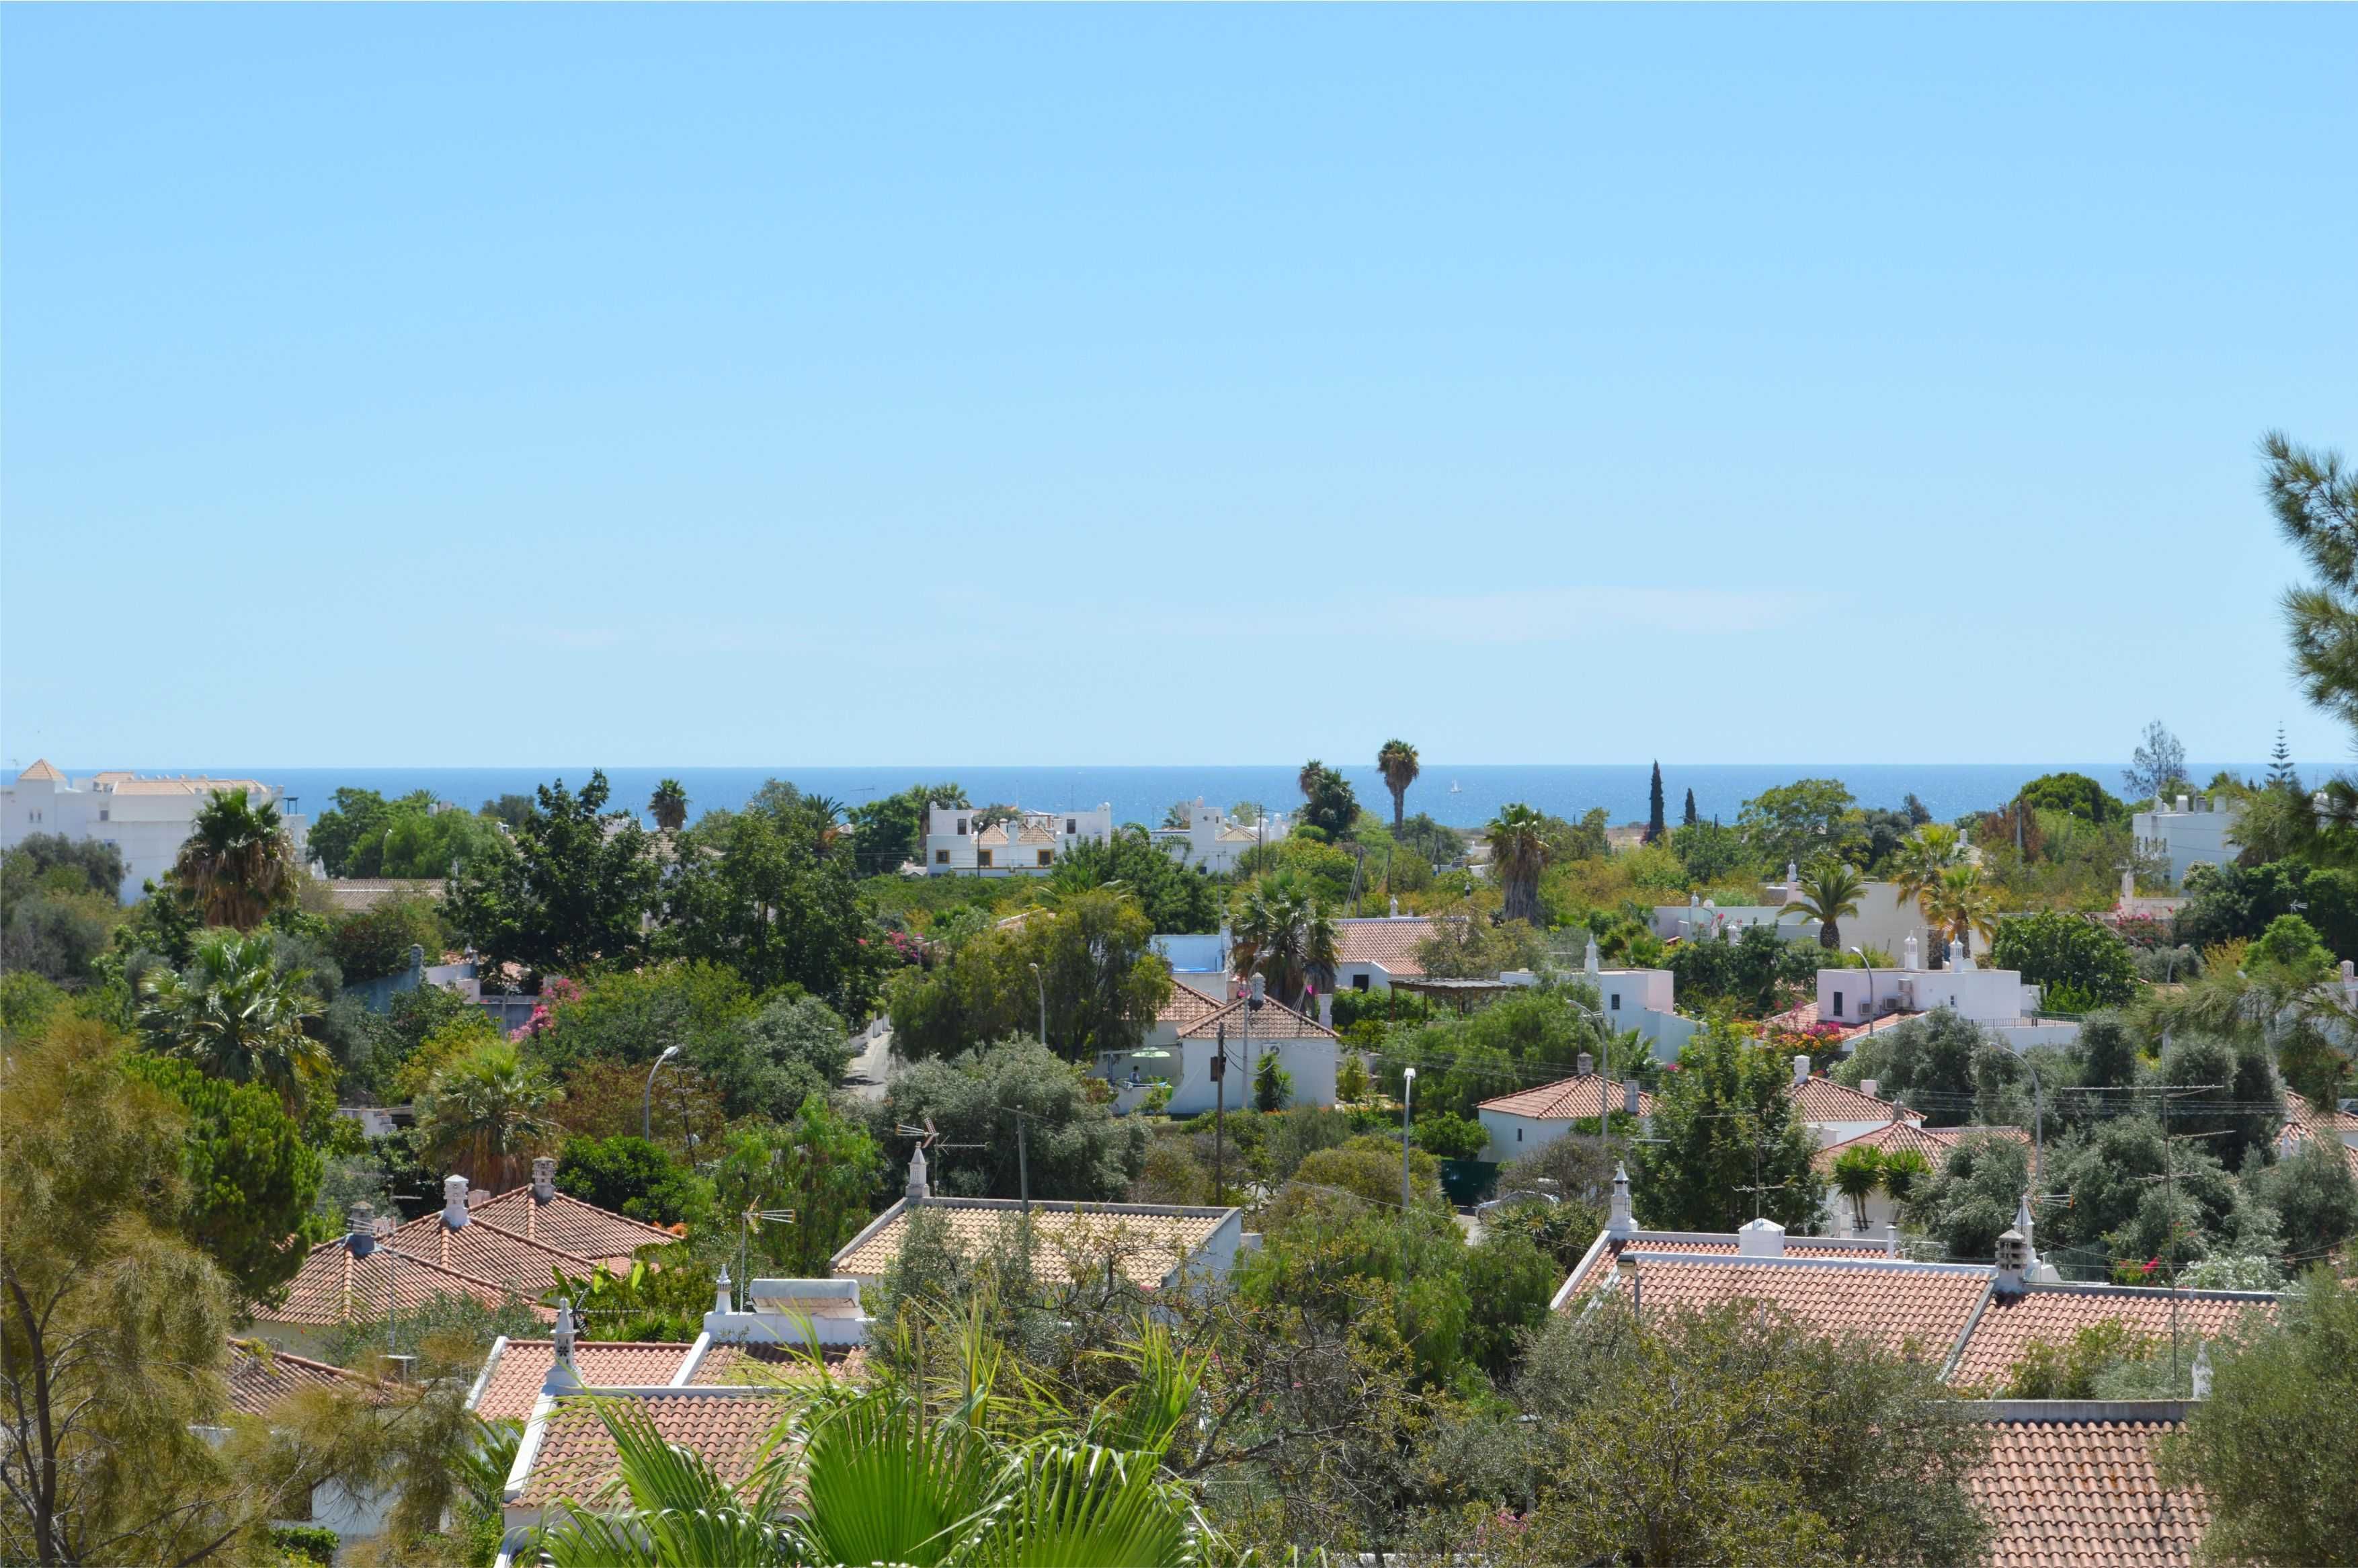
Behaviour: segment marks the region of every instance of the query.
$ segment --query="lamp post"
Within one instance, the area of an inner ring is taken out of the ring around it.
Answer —
[[[1038,964],[1033,961],[1027,965],[1034,978],[1038,995],[1040,1043],[1044,1046],[1048,1045],[1044,993],[1044,978]]]
[[[1404,1225],[1410,1210],[1412,1196],[1410,1154],[1411,1126],[1412,1112],[1412,1088],[1417,1071],[1412,1065],[1403,1070],[1402,1173],[1402,1217]]]
[[[1866,976],[1868,989],[1868,1000],[1867,1017],[1870,1026],[1876,1015],[1873,968],[1862,947],[1855,946],[1847,950],[1860,958]]]
[[[680,1053],[680,1047],[676,1044],[665,1048],[650,1069],[643,1099],[643,1140],[652,1143],[652,1127],[651,1117],[652,1089],[655,1076],[660,1068]]]

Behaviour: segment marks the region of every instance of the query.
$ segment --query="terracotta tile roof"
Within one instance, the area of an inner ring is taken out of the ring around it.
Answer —
[[[1143,1290],[1157,1290],[1238,1211],[1221,1208],[1035,1201],[1032,1206],[1034,1275],[1044,1281],[1066,1282],[1081,1269],[1101,1269],[1111,1255],[1129,1281]],[[934,1197],[924,1206],[946,1219],[951,1243],[969,1257],[1015,1241],[1022,1206],[1015,1200]],[[905,1199],[882,1214],[833,1258],[832,1270],[837,1277],[880,1279],[898,1256],[907,1233],[909,1212]]]
[[[1948,1380],[1965,1388],[2002,1384],[2034,1340],[2061,1347],[2081,1329],[2117,1318],[2132,1330],[2168,1343],[2171,1334],[2173,1292],[2167,1290],[2102,1285],[2035,1284],[2020,1296],[1993,1296],[1951,1368]],[[2184,1291],[2175,1292],[2177,1317],[2187,1357],[2191,1357],[2197,1338],[2216,1338],[2254,1310],[2273,1314],[2274,1298],[2252,1293]]]
[[[1224,1011],[1224,1004],[1209,998],[1185,985],[1174,982],[1170,995],[1158,1010],[1156,1022],[1171,1024],[1183,1032],[1192,1025]]]
[[[474,1412],[487,1419],[528,1418],[554,1362],[553,1342],[541,1339],[506,1341],[486,1369],[473,1400]],[[591,1387],[646,1387],[670,1383],[686,1363],[691,1346],[675,1343],[576,1341],[575,1364],[578,1374]]]
[[[1575,1076],[1480,1102],[1477,1109],[1538,1119],[1574,1119],[1597,1118],[1601,1096],[1613,1111],[1625,1109],[1626,1091],[1621,1081],[1603,1081],[1595,1073]],[[1641,1089],[1639,1095],[1640,1115],[1652,1115],[1655,1108],[1654,1097]]]
[[[2295,1143],[2312,1141],[2340,1146],[2353,1176],[2358,1176],[2358,1145],[2352,1144],[2351,1139],[2358,1136],[2358,1117],[2338,1108],[2323,1111],[2295,1092],[2288,1090],[2284,1093],[2288,1116],[2281,1137]]]
[[[1988,1561],[1993,1568],[2189,1568],[2210,1518],[2209,1500],[2200,1492],[2164,1490],[2155,1472],[2158,1443],[2183,1423],[2159,1421],[2028,1421],[1993,1422],[1989,1460],[1967,1478],[1967,1488],[1996,1526]]]
[[[790,1408],[784,1399],[756,1391],[706,1389],[626,1396],[585,1395],[560,1400],[543,1425],[540,1442],[519,1495],[509,1501],[512,1508],[542,1509],[563,1498],[590,1501],[618,1475],[613,1443],[596,1410],[601,1398],[644,1412],[665,1442],[695,1451],[731,1487],[741,1485],[752,1474],[762,1448]]]
[[[1968,1137],[1985,1136],[2028,1143],[2030,1135],[2019,1127],[1988,1126],[1928,1129],[1911,1121],[1887,1123],[1871,1131],[1824,1147],[1812,1156],[1813,1166],[1822,1172],[1830,1172],[1840,1154],[1855,1148],[1872,1148],[1884,1154],[1908,1148],[1920,1153],[1937,1170],[1951,1152]]]
[[[1579,1289],[1567,1297],[1567,1303],[1612,1278],[1619,1257],[1625,1251],[1734,1257],[1739,1252],[1733,1234],[1704,1239],[1689,1236],[1667,1238],[1660,1235],[1640,1232],[1628,1238],[1607,1238],[1589,1276],[1577,1280]],[[1881,1240],[1867,1238],[1787,1238],[1784,1256],[1858,1260],[1885,1257]]]
[[[1337,1040],[1336,1033],[1310,1017],[1272,1000],[1259,1010],[1250,1011],[1249,1033],[1254,1040],[1315,1039]],[[1212,1039],[1224,1025],[1232,1043],[1242,1040],[1246,1028],[1247,1001],[1239,999],[1207,1013],[1181,1027],[1178,1036],[1183,1039]]]
[[[245,1415],[267,1415],[290,1396],[304,1390],[353,1387],[374,1390],[382,1386],[373,1379],[333,1366],[276,1350],[260,1340],[243,1341],[233,1338],[229,1342],[228,1381],[231,1408]]]
[[[688,1379],[692,1386],[761,1385],[785,1377],[806,1375],[811,1365],[809,1353],[802,1348],[771,1344],[714,1343]],[[826,1346],[819,1350],[820,1364],[838,1378],[858,1377],[864,1367],[865,1346]]]
[[[1416,955],[1416,948],[1434,934],[1434,919],[1428,916],[1344,918],[1336,922],[1338,964],[1372,964],[1380,966],[1390,978],[1420,977],[1425,972]]]
[[[460,1230],[447,1227],[438,1211],[398,1227],[394,1244],[412,1256],[510,1288],[527,1299],[537,1299],[552,1289],[553,1271],[562,1269],[568,1276],[582,1277],[600,1267],[599,1260],[547,1245],[474,1215]]]
[[[472,1209],[473,1217],[545,1245],[588,1259],[629,1260],[640,1247],[668,1244],[678,1238],[673,1232],[643,1223],[557,1192],[546,1203],[535,1201],[529,1184],[507,1190]],[[428,1223],[439,1224],[439,1210],[403,1227],[404,1236]]]
[[[1906,1119],[1920,1123],[1921,1114],[1887,1099],[1867,1095],[1855,1088],[1835,1083],[1823,1076],[1813,1076],[1800,1083],[1788,1082],[1783,1093],[1799,1107],[1805,1121],[1812,1123]]]
[[[1624,1251],[1617,1260],[1620,1286],[1647,1315],[1668,1310],[1707,1310],[1736,1300],[1755,1300],[1770,1304],[1812,1330],[1831,1337],[1857,1336],[1936,1364],[1945,1361],[1986,1291],[1993,1270],[1971,1266],[1908,1263],[1894,1260],[1801,1258],[1737,1260],[1654,1252],[1641,1246]]]
[[[262,1321],[325,1325],[383,1316],[389,1299],[403,1309],[420,1305],[438,1294],[466,1296],[497,1307],[514,1293],[502,1283],[446,1268],[397,1249],[399,1244],[381,1245],[365,1259],[355,1259],[342,1239],[315,1246],[289,1285],[283,1306],[260,1310],[254,1315]],[[545,1321],[554,1318],[549,1309],[535,1306],[533,1310]]]
[[[24,770],[19,776],[19,782],[33,781],[46,781],[55,783],[66,783],[64,775],[45,759],[37,759],[36,762]]]

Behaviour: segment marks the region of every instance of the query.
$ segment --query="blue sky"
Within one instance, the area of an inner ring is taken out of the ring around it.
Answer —
[[[1362,753],[1399,732],[1443,762],[2036,760],[2123,754],[2158,715],[2201,757],[2261,757],[2282,719],[2303,759],[2342,759],[2348,742],[2290,689],[2274,600],[2294,571],[2256,498],[2253,444],[2266,427],[2358,449],[2358,11],[2348,7],[1311,9],[13,7],[0,22],[0,756],[99,765],[1264,762]]]

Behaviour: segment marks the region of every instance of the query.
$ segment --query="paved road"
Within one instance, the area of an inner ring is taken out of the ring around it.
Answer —
[[[860,1047],[847,1071],[845,1086],[860,1098],[871,1101],[882,1101],[890,1070],[889,1054],[892,1039],[891,1030],[887,1027],[862,1040],[856,1038],[854,1043]]]

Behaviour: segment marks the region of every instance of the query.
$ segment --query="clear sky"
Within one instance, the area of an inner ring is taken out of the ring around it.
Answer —
[[[2303,759],[2346,757],[2346,739],[2290,689],[2275,598],[2295,571],[2256,496],[2254,441],[2270,426],[2358,454],[2358,8],[1372,8],[10,7],[0,27],[0,756],[74,765],[1269,762],[1364,754],[1397,732],[1441,762],[2046,760],[2125,754],[2146,719],[2166,718],[2197,757],[2260,758],[2285,721]]]

